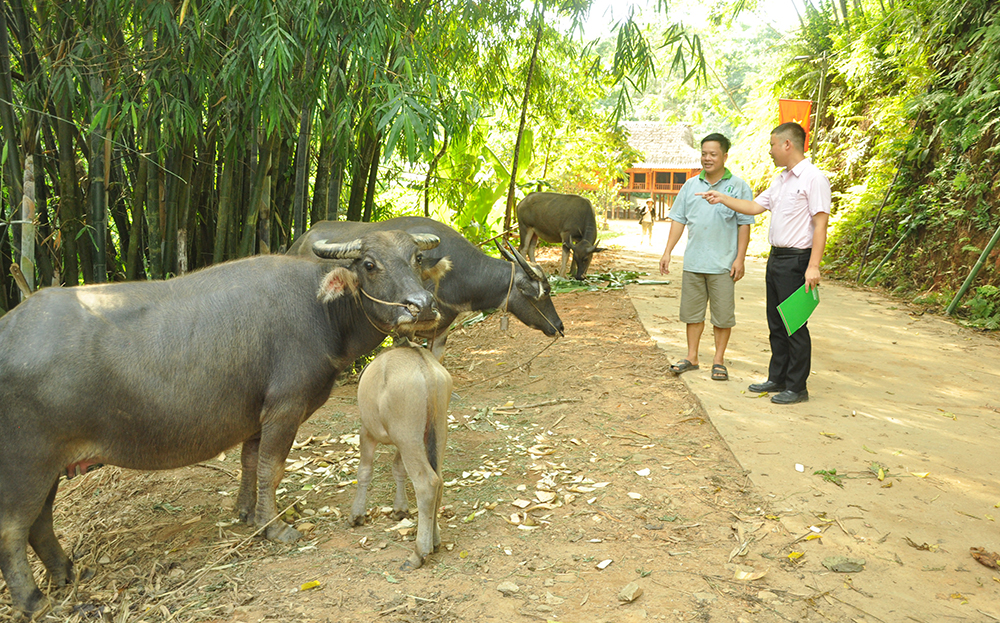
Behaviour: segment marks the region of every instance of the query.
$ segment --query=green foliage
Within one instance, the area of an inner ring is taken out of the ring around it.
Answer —
[[[887,260],[877,275],[877,283],[894,291],[919,295],[916,299],[935,304],[957,290],[1000,220],[1000,204],[994,192],[1000,165],[996,158],[1000,99],[1000,6],[987,0],[903,0],[892,3],[859,2],[844,15],[833,2],[820,2],[806,12],[804,27],[796,34],[795,55],[823,60],[787,64],[777,82],[776,96],[817,99],[820,77],[824,80],[823,111],[814,134],[813,160],[830,173],[835,199],[826,266],[844,277],[859,278],[862,260],[867,264],[866,273],[883,258]],[[975,308],[966,306],[984,328],[991,325],[990,297],[976,297]],[[988,261],[978,278],[980,283],[995,287],[1000,281],[995,261]]]
[[[818,470],[814,471],[814,475],[821,475],[824,481],[832,483],[843,489],[844,485],[842,481],[844,477],[843,475],[838,475],[836,469],[831,469],[829,470]]]
[[[962,322],[968,326],[989,330],[1000,330],[1000,288],[992,285],[987,285],[976,288],[976,294],[965,303],[969,317]]]
[[[581,291],[589,291],[623,289],[626,284],[637,283],[640,276],[648,273],[633,271],[619,270],[606,273],[594,273],[586,275],[583,280],[563,279],[555,275],[549,277],[553,294]]]

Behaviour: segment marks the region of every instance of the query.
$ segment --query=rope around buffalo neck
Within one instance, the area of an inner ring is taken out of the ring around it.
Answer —
[[[389,306],[395,306],[406,307],[407,305],[403,303],[383,301],[383,300],[376,298],[372,296],[359,287],[358,290],[365,296],[374,302]],[[387,331],[374,322],[362,303],[361,308],[363,313],[371,325],[377,330],[387,336],[392,334],[392,331]]]
[[[501,326],[503,331],[503,318],[505,318],[508,310],[509,300],[513,287],[516,267],[514,262],[510,262],[511,266],[511,276],[507,296],[504,302],[503,316],[501,318]],[[532,299],[528,297],[528,302],[549,325],[558,333],[560,333],[558,329],[544,313],[540,310]]]
[[[511,275],[507,294],[505,299],[501,317],[501,330],[506,332],[508,320],[507,316],[509,304],[509,298],[512,292],[516,268],[513,261],[511,264]]]

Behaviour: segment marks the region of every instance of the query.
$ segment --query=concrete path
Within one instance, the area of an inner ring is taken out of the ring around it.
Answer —
[[[726,356],[731,381],[721,383],[710,379],[713,344],[710,324],[701,342],[701,369],[681,375],[739,461],[791,533],[805,535],[811,528],[820,530],[824,538],[796,543],[793,548],[805,554],[800,567],[820,591],[843,588],[847,575],[827,572],[820,561],[834,555],[866,559],[865,571],[849,575],[855,589],[847,609],[860,621],[1000,621],[1000,571],[978,564],[969,553],[973,546],[1000,553],[1000,341],[933,316],[919,315],[881,294],[830,281],[821,283],[821,303],[808,324],[814,345],[809,402],[782,407],[746,390],[750,383],[765,379],[770,354],[764,304],[764,260],[751,259],[744,279],[737,283],[737,322]],[[677,320],[682,257],[673,258],[669,285],[632,285],[627,290],[648,333],[673,361],[685,357],[685,326]],[[606,242],[623,246],[626,259],[658,280],[657,261],[665,245],[667,223],[659,223],[653,246],[638,246],[632,223],[611,223],[631,233]],[[835,471],[842,487],[814,473]]]

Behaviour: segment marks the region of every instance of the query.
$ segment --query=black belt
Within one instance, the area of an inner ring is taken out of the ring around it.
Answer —
[[[811,254],[811,249],[804,249],[788,247],[777,247],[771,246],[771,254],[776,256],[793,255],[804,255]]]

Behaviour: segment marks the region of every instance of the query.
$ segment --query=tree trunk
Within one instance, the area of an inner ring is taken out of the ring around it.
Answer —
[[[294,189],[294,178],[291,173],[293,169],[292,160],[292,146],[282,136],[277,140],[273,155],[269,187],[270,200],[269,205],[270,218],[269,223],[269,238],[265,239],[269,252],[280,252],[281,247],[289,245],[288,239],[291,235],[292,205]]]
[[[260,253],[268,253],[267,243],[270,235],[270,186],[272,153],[277,137],[276,130],[272,135],[266,138],[261,145],[254,175],[251,186],[249,209],[244,225],[243,236],[240,252],[241,257],[253,255],[256,250],[255,242],[259,238],[261,245]],[[260,235],[258,236],[258,224],[260,228]]]
[[[351,172],[351,187],[347,213],[347,221],[360,221],[362,217],[362,210],[367,188],[366,181],[369,175],[371,167],[371,159],[375,148],[374,139],[367,131],[363,131],[361,140],[359,142],[357,153],[357,161]]]
[[[503,228],[503,236],[505,240],[509,239],[509,232],[511,228],[512,214],[514,206],[517,174],[517,167],[521,143],[526,121],[526,116],[529,100],[531,83],[543,29],[543,21],[536,2],[535,9],[537,24],[534,46],[528,69],[522,103],[519,128],[515,144],[511,169],[511,175],[506,204]]]
[[[380,131],[376,136],[372,146],[372,153],[369,172],[366,187],[366,192],[363,222],[371,222],[372,215],[374,208],[374,197],[376,188],[381,148],[381,139],[382,135]]]
[[[19,131],[20,126],[17,121],[13,106],[15,99],[13,94],[7,19],[5,10],[0,10],[0,122],[3,126],[4,138],[7,146],[8,186],[9,199],[12,206],[20,206],[22,193],[23,173],[21,169]]]
[[[22,230],[20,267],[29,292],[33,292],[36,288],[35,281],[35,224],[36,220],[35,203],[35,175],[33,163],[33,155],[29,154],[25,157],[23,190],[21,210]],[[22,292],[22,300],[27,295]]]
[[[335,158],[330,179],[330,188],[327,200],[327,219],[332,220],[339,220],[339,210],[341,203],[341,197],[345,167],[344,158]]]
[[[132,188],[131,212],[132,216],[125,270],[126,280],[136,280],[144,275],[142,260],[142,216],[146,198],[147,188],[148,161],[145,157],[139,160],[135,183]]]
[[[312,104],[307,104],[303,109],[301,116],[299,137],[295,157],[295,180],[293,200],[293,236],[292,241],[296,240],[305,232],[305,222],[306,186],[310,162],[309,153],[312,119]]]
[[[149,123],[146,140],[146,150],[148,160],[145,209],[145,214],[148,238],[150,277],[155,280],[160,280],[165,277],[163,252],[164,248],[163,230],[165,223],[165,209],[163,204],[160,159],[158,154],[159,142],[159,119],[155,114]]]
[[[189,142],[181,155],[180,188],[178,195],[178,217],[177,221],[178,233],[177,237],[178,245],[177,251],[178,269],[178,274],[182,275],[187,273],[192,263],[191,250],[193,244],[191,224],[192,201],[195,187],[193,181],[194,156],[193,152],[194,148],[193,142]]]
[[[317,162],[317,167],[310,211],[310,226],[319,221],[328,219],[329,194],[331,189],[331,171],[333,163],[333,155],[332,140],[324,137],[321,142],[320,150]]]
[[[840,0],[840,5],[843,17],[843,21],[845,28],[849,33],[850,27],[848,11],[848,7],[847,0]]]
[[[429,217],[430,182],[439,162],[447,150],[449,138],[447,129],[445,129],[441,148],[434,157],[429,165],[427,174],[425,178],[424,189],[424,216]]]
[[[228,259],[231,246],[226,242],[230,239],[231,229],[238,228],[233,215],[233,199],[232,194],[235,172],[239,165],[236,156],[237,152],[236,139],[231,139],[225,149],[225,155],[219,182],[218,211],[213,254],[213,263],[219,263]]]

